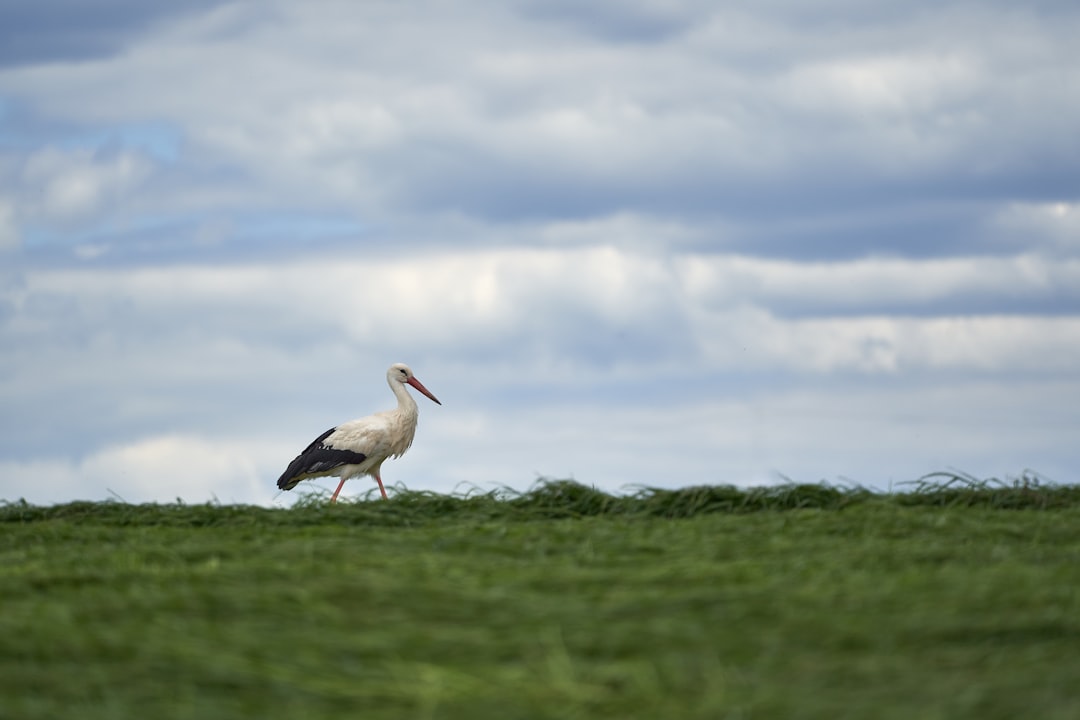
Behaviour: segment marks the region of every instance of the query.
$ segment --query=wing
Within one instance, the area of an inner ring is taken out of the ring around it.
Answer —
[[[339,429],[335,427],[327,431],[314,440],[305,450],[292,461],[277,482],[279,489],[290,490],[304,479],[332,474],[335,469],[345,465],[361,464],[368,456],[352,450],[332,447],[328,438]]]

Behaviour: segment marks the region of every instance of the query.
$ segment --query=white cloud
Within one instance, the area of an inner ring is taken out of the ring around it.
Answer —
[[[1016,237],[1029,244],[1034,242],[1054,250],[1071,255],[1080,251],[1080,201],[1067,202],[1058,201],[1054,202],[1015,202],[1001,208],[991,222],[992,229],[1009,237]],[[1066,261],[1069,265],[1073,261]]]
[[[670,384],[644,402],[617,407],[582,401],[524,407],[473,408],[450,405],[422,415],[416,446],[387,476],[414,488],[450,489],[459,483],[473,483],[485,489],[502,484],[524,489],[537,476],[570,477],[614,491],[629,484],[677,487],[700,484],[762,485],[777,481],[780,473],[800,482],[835,481],[842,477],[879,489],[938,470],[956,467],[982,477],[1014,475],[1029,467],[1063,483],[1076,480],[1070,436],[1078,418],[1076,408],[1060,402],[1080,390],[1077,381],[1017,380],[1007,386],[994,382],[953,377],[946,381],[899,380],[856,387],[836,384],[762,389],[749,394],[735,385],[699,385],[691,371],[654,379]],[[693,397],[678,398],[680,384],[696,387]],[[1022,412],[1020,407],[1042,408],[1037,414]]]
[[[237,452],[237,448],[214,444],[198,438],[174,436],[148,438],[129,445],[107,448],[86,459],[80,466],[80,472],[91,481],[116,483],[109,488],[131,501],[165,497],[208,498],[223,488],[235,491],[241,488],[253,489],[257,481],[256,467],[251,458]],[[137,498],[126,498],[126,494],[135,494]]]
[[[273,493],[273,485],[265,482],[265,463],[261,463],[251,443],[234,443],[233,439],[215,442],[194,436],[167,435],[136,439],[127,443],[107,446],[81,459],[73,460],[62,456],[48,459],[0,462],[0,475],[5,479],[0,489],[0,497],[11,500],[23,498],[32,503],[41,504],[78,499],[99,500],[118,498],[128,502],[169,502],[179,498],[186,502],[206,502],[216,498],[222,502],[257,502],[265,504]]]
[[[867,258],[848,261],[816,262],[719,255],[688,255],[677,260],[688,293],[706,306],[722,306],[743,302],[800,304],[806,312],[842,312],[865,314],[883,306],[948,314],[950,303],[966,298],[1037,298],[1058,293],[1074,297],[1080,284],[1080,259],[1058,259],[1032,254],[1011,256],[955,257],[940,259]]]
[[[940,469],[957,468],[981,477],[1015,475],[1029,467],[1061,483],[1076,480],[1071,450],[1077,409],[1060,401],[1080,391],[1077,381],[1016,380],[1007,386],[994,381],[953,379],[943,382],[893,382],[859,387],[777,388],[748,395],[736,386],[698,386],[694,397],[679,399],[673,391],[620,409],[588,401],[493,407],[445,386],[437,389],[445,406],[423,406],[416,443],[405,456],[384,466],[383,477],[388,486],[445,492],[508,486],[523,491],[538,477],[570,477],[614,492],[631,485],[670,487],[704,484],[762,485],[779,481],[781,474],[799,482],[851,480],[880,490]],[[282,506],[294,503],[300,492],[278,493],[275,482],[283,467],[311,439],[302,428],[275,428],[258,437],[226,433],[210,438],[192,433],[149,436],[108,446],[80,459],[59,458],[0,462],[0,498],[42,504],[80,499],[102,500],[118,496],[129,502],[218,501]],[[346,496],[362,496],[375,486],[361,477],[346,484]],[[695,385],[694,374],[676,373],[668,381]],[[332,489],[337,481],[324,479],[300,487]],[[385,389],[379,407],[388,404],[389,392]]]
[[[730,256],[684,254],[674,259],[604,246],[581,249],[510,249],[371,259],[323,259],[285,265],[38,271],[25,277],[28,307],[77,307],[78,321],[124,336],[113,320],[123,316],[131,329],[154,336],[164,362],[194,337],[206,348],[226,348],[281,336],[341,347],[425,347],[458,359],[491,356],[493,362],[536,364],[559,355],[588,365],[604,343],[620,334],[659,346],[653,354],[636,345],[626,362],[690,362],[729,370],[774,367],[814,372],[968,369],[1064,371],[1080,360],[1080,318],[987,313],[971,315],[950,310],[950,304],[1005,295],[1015,298],[1074,297],[1080,282],[1080,262],[1054,262],[1031,256],[916,261],[880,259],[830,263],[801,263]],[[54,318],[25,312],[13,320],[14,331],[52,333]],[[903,315],[885,315],[878,308],[889,305],[907,310]],[[682,356],[696,346],[701,356]]]
[[[4,197],[0,197],[0,252],[8,251],[16,249],[21,246],[21,234],[16,219],[14,203]]]
[[[886,55],[834,59],[798,66],[783,81],[787,99],[815,113],[822,113],[837,118],[849,118],[865,121],[876,115],[887,120],[910,121],[936,109],[955,107],[981,90],[984,81],[975,61],[954,52],[946,54]]]
[[[143,212],[180,207],[275,207],[285,198],[290,205],[388,219],[400,214],[433,216],[451,209],[486,217],[554,213],[567,203],[589,216],[648,204],[677,212],[745,208],[742,196],[795,191],[810,181],[819,192],[835,186],[839,203],[858,179],[924,179],[933,172],[964,180],[972,167],[1009,179],[1011,168],[1057,143],[1080,109],[1061,89],[1078,82],[1067,32],[1072,16],[1053,27],[1036,17],[1006,18],[1026,42],[1009,35],[1005,63],[976,31],[956,33],[955,27],[1000,28],[1005,21],[994,8],[968,8],[945,34],[929,13],[891,14],[878,26],[873,15],[823,28],[821,37],[805,38],[797,15],[775,8],[749,13],[688,5],[673,14],[640,8],[638,21],[670,29],[641,42],[620,42],[621,35],[574,31],[625,19],[623,14],[562,8],[545,14],[533,6],[428,4],[419,23],[408,9],[316,2],[266,6],[231,5],[153,28],[122,55],[71,65],[27,66],[0,74],[0,87],[45,115],[93,124],[162,122],[182,136],[179,186],[161,186],[166,195],[144,199]],[[46,201],[56,211],[75,212],[94,205],[105,171],[138,174],[140,168],[84,166],[50,180]],[[887,205],[889,187],[874,196]],[[935,193],[961,182],[935,184]],[[537,14],[560,21],[536,23]],[[725,42],[703,39],[718,32]]]
[[[1080,318],[1074,316],[1057,318],[1001,316],[919,318],[878,316],[797,320],[782,320],[762,310],[745,309],[706,315],[700,319],[699,334],[705,356],[713,368],[730,370],[773,369],[813,373],[880,373],[952,371],[965,372],[1039,372],[1071,374],[1080,364]]]
[[[135,153],[123,152],[110,157],[98,157],[92,150],[84,148],[67,151],[48,147],[34,153],[28,157],[23,168],[22,177],[27,215],[48,223],[67,223],[94,215],[109,206],[113,206],[147,179],[153,170],[147,159]]]
[[[401,470],[412,486],[458,479],[568,473],[605,483],[678,474],[709,481],[709,468],[724,467],[725,477],[760,478],[764,466],[792,473],[844,474],[852,444],[890,464],[937,465],[920,442],[914,397],[942,408],[922,421],[957,451],[931,456],[962,465],[979,455],[1008,463],[1039,446],[1013,419],[1040,416],[1074,384],[1080,359],[1075,130],[1080,123],[1078,12],[1066,7],[1018,8],[1004,3],[881,7],[841,0],[808,10],[794,2],[719,9],[712,3],[356,3],[318,0],[308,3],[231,3],[130,24],[101,44],[88,36],[71,62],[27,62],[0,67],[4,148],[0,157],[0,247],[9,250],[0,288],[0,412],[4,413],[0,453],[76,492],[83,477],[147,476],[196,452],[206,478],[265,478],[324,425],[385,406],[382,372],[390,361],[408,361],[448,405],[423,416],[432,433]],[[211,489],[176,476],[158,487],[139,479],[133,498]],[[42,19],[37,30],[56,53],[65,30]],[[1017,403],[1014,412],[977,402],[982,391]],[[62,461],[50,458],[57,433],[69,440]],[[1046,444],[1031,465],[1067,455]],[[1065,430],[1077,427],[1075,412],[1053,410]],[[939,390],[959,378],[969,384],[954,398]],[[269,452],[249,438],[278,438]],[[758,412],[763,435],[746,434]],[[899,436],[912,457],[887,444]],[[1029,397],[1008,390],[1027,380]]]
[[[999,384],[1018,405],[1013,417],[1045,412],[1046,397],[1024,397],[1008,389],[1026,377],[1059,384],[1074,382],[1080,362],[1080,317],[951,313],[938,299],[982,292],[981,276],[997,277],[1019,295],[1076,283],[1067,266],[1027,268],[1025,257],[1016,258],[1017,268],[996,258],[974,258],[965,263],[909,260],[837,263],[831,269],[839,281],[929,310],[923,315],[860,314],[861,295],[826,298],[844,312],[789,316],[771,309],[779,289],[813,305],[831,286],[822,265],[781,262],[749,262],[743,256],[683,256],[677,260],[607,247],[587,249],[513,249],[243,266],[42,270],[29,271],[8,294],[0,393],[10,429],[4,440],[21,459],[55,452],[54,436],[68,438],[63,452],[88,459],[68,473],[118,477],[117,466],[137,468],[136,477],[155,475],[156,458],[180,458],[188,438],[215,438],[198,473],[209,485],[170,468],[158,493],[186,488],[208,493],[225,477],[250,477],[254,462],[260,478],[270,477],[314,436],[336,423],[386,407],[391,399],[381,375],[390,362],[407,361],[446,405],[424,409],[421,422],[436,436],[449,424],[476,431],[435,445],[443,457],[471,444],[476,452],[454,459],[452,473],[433,466],[404,476],[425,483],[507,475],[518,460],[517,474],[573,474],[594,482],[641,477],[631,463],[613,459],[648,433],[621,435],[600,422],[606,415],[646,425],[660,407],[692,407],[700,386],[713,395],[735,391],[739,401],[723,412],[784,416],[777,428],[813,421],[784,404],[783,395],[821,386],[821,414],[845,416],[844,397],[851,387],[882,384],[897,394],[878,397],[882,424],[901,422],[907,397],[924,398],[927,386],[964,380]],[[781,433],[771,446],[781,472],[805,471],[794,459],[805,447]],[[518,455],[494,464],[483,437],[517,432]],[[687,447],[678,466],[704,472],[705,455]],[[275,441],[262,455],[231,455],[258,437]],[[683,448],[671,430],[656,430],[658,443]],[[598,446],[572,439],[605,427]],[[731,416],[716,433],[739,438]],[[755,478],[746,459],[735,477]],[[956,422],[980,422],[972,393],[970,419]],[[145,438],[130,448],[124,437]],[[411,463],[426,462],[420,449]]]

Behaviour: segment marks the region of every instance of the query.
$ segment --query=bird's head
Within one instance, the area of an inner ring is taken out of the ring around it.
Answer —
[[[389,382],[393,383],[395,382],[412,386],[437,404],[442,404],[414,375],[411,369],[406,365],[402,363],[396,363],[388,369],[387,376]]]

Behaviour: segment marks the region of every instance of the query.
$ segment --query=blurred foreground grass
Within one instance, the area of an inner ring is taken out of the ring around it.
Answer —
[[[953,718],[1080,718],[1080,487],[1041,485],[1037,479],[995,484],[947,474],[929,477],[904,496],[808,484],[754,489],[706,487],[614,497],[571,482],[544,482],[529,492],[449,496],[402,491],[389,501],[328,504],[313,497],[293,508],[83,503],[46,507],[0,504],[0,718],[119,718],[352,717],[375,718]]]

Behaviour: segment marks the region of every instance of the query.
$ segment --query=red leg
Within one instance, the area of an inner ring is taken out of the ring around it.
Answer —
[[[333,494],[330,502],[332,503],[336,502],[336,499],[342,488],[345,482],[345,478],[342,478],[339,484]]]
[[[383,499],[389,499],[386,492],[382,481],[378,473],[376,473],[375,478],[379,486],[380,491]]]

